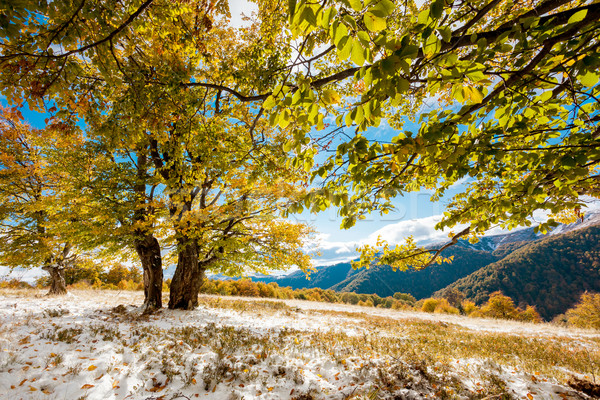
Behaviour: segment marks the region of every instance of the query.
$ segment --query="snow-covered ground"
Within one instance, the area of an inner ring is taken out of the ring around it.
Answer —
[[[273,301],[202,296],[201,306],[192,312],[164,310],[152,316],[141,316],[137,307],[142,301],[141,292],[77,291],[65,297],[45,297],[41,291],[0,291],[0,399],[303,399],[370,399],[473,398],[574,399],[589,398],[567,386],[565,377],[573,375],[592,380],[600,367],[600,333],[566,329],[547,324],[537,325],[302,301]]]

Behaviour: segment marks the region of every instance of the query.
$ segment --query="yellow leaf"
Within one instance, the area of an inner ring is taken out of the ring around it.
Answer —
[[[94,385],[90,384],[85,384],[80,388],[83,389],[88,389],[94,387]]]
[[[92,371],[96,369],[97,367],[95,365],[91,365],[88,367],[88,371]]]
[[[29,391],[33,392],[38,390],[38,389],[32,386],[29,386]]]

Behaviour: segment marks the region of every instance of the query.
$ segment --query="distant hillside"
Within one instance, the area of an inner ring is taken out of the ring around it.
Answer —
[[[591,211],[583,221],[557,227],[547,236],[541,236],[529,228],[503,234],[485,237],[475,244],[463,241],[445,251],[445,255],[455,257],[451,264],[436,265],[420,271],[394,271],[386,266],[376,266],[369,269],[353,270],[349,262],[320,268],[307,279],[303,273],[299,271],[281,277],[261,276],[252,279],[265,282],[276,282],[281,286],[289,286],[293,288],[318,288],[374,294],[384,297],[398,292],[409,293],[418,299],[443,294],[442,289],[456,287],[473,300],[480,304],[487,300],[490,293],[500,289],[520,303],[536,305],[543,318],[549,319],[571,307],[584,290],[600,291],[599,257],[598,252],[600,213]]]
[[[484,267],[464,278],[433,294],[441,297],[448,289],[457,288],[470,299],[480,304],[487,300],[490,293],[499,290],[511,297],[518,303],[536,305],[540,315],[546,319],[551,319],[574,305],[584,291],[600,291],[600,226],[596,225],[558,235],[549,236],[530,243],[512,243],[516,250],[498,248],[495,252],[497,256],[507,256]]]
[[[329,289],[341,281],[357,274],[359,271],[353,270],[350,263],[342,263],[329,266],[318,267],[316,272],[313,272],[308,280],[306,276],[302,271],[296,271],[280,277],[266,276],[252,277],[252,281],[275,282],[280,286],[285,287],[291,287],[292,289],[311,288],[317,287],[325,289]]]
[[[306,279],[304,273],[298,271],[282,277],[272,277],[264,276],[251,278],[256,281],[275,282],[280,286],[296,288],[311,288],[316,287],[341,291],[353,291],[359,293],[377,294],[383,297],[392,295],[397,292],[409,293],[418,298],[428,297],[434,292],[494,261],[499,259],[491,253],[462,246],[447,249],[446,256],[454,256],[454,261],[450,264],[437,265],[420,271],[393,271],[389,266],[377,266],[369,269],[353,270],[349,262],[319,268],[310,275],[310,280]]]
[[[359,293],[375,293],[383,297],[392,295],[396,292],[409,293],[418,299],[431,296],[434,292],[498,259],[489,252],[469,248],[461,246],[456,246],[448,249],[445,255],[454,257],[453,263],[449,264],[435,265],[422,270],[394,271],[389,266],[376,266],[369,269],[361,269],[330,288],[337,291],[353,291]]]

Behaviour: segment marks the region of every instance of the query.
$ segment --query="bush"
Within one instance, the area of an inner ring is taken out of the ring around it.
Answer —
[[[243,279],[236,282],[237,294],[241,296],[252,297],[258,297],[260,293],[256,284],[248,279]]]
[[[457,308],[450,305],[447,299],[443,298],[439,300],[434,311],[436,313],[456,314],[460,314],[459,310]]]
[[[593,329],[600,329],[600,293],[586,293],[588,292],[582,294],[580,301],[575,307],[567,311],[566,314],[567,321],[569,325],[582,328]]]
[[[525,310],[521,311],[522,310],[517,310],[519,311],[517,315],[517,320],[527,322],[532,322],[537,323],[542,322],[542,318],[541,317],[535,308],[536,307],[530,306],[528,305]]]
[[[518,312],[514,305],[514,301],[509,297],[502,294],[502,293],[498,291],[491,294],[489,298],[487,303],[480,309],[481,313],[486,317],[501,319],[516,319]]]
[[[429,299],[424,299],[424,300],[421,307],[421,311],[431,313],[433,313],[437,307],[440,301],[440,299],[434,298],[427,298]]]
[[[413,305],[417,302],[416,301],[415,297],[410,294],[397,292],[398,293],[394,293],[393,298],[397,300],[403,301],[412,305]]]
[[[468,300],[464,300],[461,304],[463,311],[465,315],[469,316],[474,312],[479,311],[479,309],[474,302]]]
[[[28,283],[15,278],[8,280],[1,280],[0,283],[0,288],[3,289],[32,289],[33,287]]]

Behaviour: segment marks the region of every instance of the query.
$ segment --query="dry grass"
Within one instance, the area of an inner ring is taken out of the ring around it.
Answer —
[[[128,366],[118,365],[122,371],[132,371],[136,365],[145,371],[159,372],[170,384],[186,388],[199,386],[209,393],[222,385],[241,387],[255,385],[265,391],[274,385],[287,383],[299,388],[290,398],[317,399],[326,397],[328,391],[307,382],[317,375],[324,384],[335,387],[341,398],[388,399],[403,391],[428,394],[441,399],[466,398],[512,398],[506,377],[509,372],[533,381],[549,380],[565,384],[573,374],[593,381],[600,373],[600,335],[585,334],[551,335],[544,324],[518,325],[530,329],[515,333],[475,330],[454,323],[417,319],[415,314],[385,311],[388,315],[372,315],[367,312],[301,309],[291,302],[237,299],[201,296],[199,310],[188,312],[163,311],[151,317],[140,317],[133,308],[118,305],[142,302],[138,292],[113,292],[106,295],[102,292],[76,291],[77,298],[94,300],[99,305],[88,323],[71,326],[68,320],[78,317],[68,310],[68,296],[63,307],[44,307],[23,317],[12,326],[0,326],[0,337],[13,337],[22,341],[31,339],[14,336],[20,326],[26,326],[32,341],[36,335],[56,347],[93,341],[110,343],[115,353],[133,352],[135,360]],[[221,317],[224,311],[238,316],[237,321],[266,321],[272,318],[283,321],[317,321],[318,329],[278,326],[262,329],[211,323],[206,316]],[[50,353],[43,359],[46,368],[74,377],[81,372],[82,365],[76,362],[77,354],[70,350],[63,353]],[[41,298],[44,293],[28,290],[3,290],[0,295],[17,304],[19,298]],[[0,366],[0,372],[25,367],[15,350]],[[325,360],[329,367],[312,366],[315,360]],[[342,387],[337,384],[338,375],[345,377],[347,383]],[[116,368],[108,364],[102,372],[108,375]],[[542,335],[536,334],[536,328],[546,332]],[[156,381],[157,388],[167,381]]]

